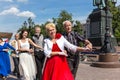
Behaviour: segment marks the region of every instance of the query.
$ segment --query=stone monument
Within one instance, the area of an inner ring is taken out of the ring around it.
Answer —
[[[93,3],[94,6],[98,6],[98,8],[94,9],[91,14],[90,14],[88,18],[90,19],[90,29],[89,27],[90,31],[89,29],[90,35],[89,39],[93,44],[93,46],[103,46],[104,44],[105,35],[104,37],[105,33],[106,21],[106,13],[104,9],[103,9],[105,6],[104,0],[94,0]],[[107,21],[108,19],[107,24],[110,28],[110,33],[112,41],[114,45],[117,45],[117,43],[116,39],[113,34],[112,29],[112,13],[111,15],[110,11],[108,11],[107,16],[107,18],[108,16]]]
[[[116,52],[112,38],[112,15],[109,10],[108,1],[111,1],[109,0],[94,0],[93,3],[94,1],[94,5],[98,7],[95,11],[94,9],[93,12],[89,17],[91,22],[90,24],[91,30],[90,29],[91,33],[91,37],[95,38],[97,37],[96,41],[98,42],[93,42],[97,44],[95,45],[100,44],[98,45],[103,44],[100,46],[102,46],[100,50],[99,59],[97,62],[93,62],[92,65],[92,66],[106,68],[116,68],[120,67],[119,56]],[[110,0],[112,1],[114,0]]]

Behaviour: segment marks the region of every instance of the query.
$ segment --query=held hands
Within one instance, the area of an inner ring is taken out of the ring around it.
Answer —
[[[89,48],[92,52],[92,45],[87,45],[86,48]]]
[[[86,40],[85,41],[85,48],[89,48],[90,51],[92,51],[92,43],[90,41]]]
[[[33,53],[34,52],[33,49],[29,49],[29,53]]]
[[[40,48],[41,51],[44,51],[44,48]]]
[[[82,50],[83,48],[83,52],[88,52],[92,51],[92,49],[88,47],[83,47]]]
[[[59,55],[62,55],[67,57],[68,55],[67,56],[67,51],[65,49],[64,52],[58,52]]]
[[[18,54],[17,50],[14,50],[13,53]]]
[[[8,52],[10,50],[8,49],[3,49],[3,51]]]

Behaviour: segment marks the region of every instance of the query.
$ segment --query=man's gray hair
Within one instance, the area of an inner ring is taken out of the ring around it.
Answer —
[[[63,27],[64,26],[66,22],[70,22],[71,24],[71,21],[67,20],[66,19],[63,23]]]

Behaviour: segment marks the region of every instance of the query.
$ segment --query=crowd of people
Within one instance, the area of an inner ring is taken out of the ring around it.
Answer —
[[[63,27],[65,31],[64,34],[58,33],[57,32],[56,27],[54,23],[50,23],[46,24],[45,29],[46,27],[46,32],[48,35],[48,37],[46,39],[41,33],[41,28],[38,26],[35,27],[35,32],[32,38],[28,38],[28,34],[29,34],[27,30],[23,30],[20,34],[15,34],[15,39],[10,42],[11,43],[5,42],[1,39],[3,38],[0,38],[0,62],[1,60],[0,69],[0,77],[4,80],[6,79],[9,74],[11,74],[10,61],[8,52],[10,48],[11,49],[13,50],[11,55],[14,63],[14,69],[12,73],[17,77],[22,80],[75,80],[76,75],[79,63],[79,53],[83,51],[85,52],[86,51],[87,52],[92,50],[92,45],[89,40],[88,40],[83,37],[78,33],[73,31],[72,28],[72,23],[69,21],[67,20],[63,22]],[[84,44],[84,46],[80,47],[79,42],[83,42]],[[22,74],[20,73],[19,66],[21,66],[22,72]]]

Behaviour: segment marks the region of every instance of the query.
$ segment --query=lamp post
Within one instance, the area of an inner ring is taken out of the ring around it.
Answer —
[[[100,50],[101,52],[99,55],[99,61],[92,64],[93,66],[105,68],[113,68],[120,67],[119,58],[118,54],[116,53],[116,49],[115,49],[113,44],[111,40],[111,35],[112,33],[110,29],[111,29],[109,21],[109,14],[110,14],[108,2],[111,1],[115,6],[115,3],[118,1],[116,0],[93,0],[93,5],[98,7],[100,10],[104,10],[105,14],[105,31],[104,40],[104,44],[101,48]]]
[[[93,0],[93,6],[96,6],[100,9],[105,11],[105,26],[106,24],[105,29],[105,36],[103,37],[105,37],[104,41],[104,45],[102,46],[101,51],[103,53],[112,53],[116,51],[113,44],[112,43],[111,38],[111,34],[112,32],[110,30],[109,20],[107,19],[109,19],[108,15],[109,11],[108,1],[111,1],[114,5],[115,7],[115,5],[117,1],[118,0]]]
[[[106,6],[102,8],[105,10],[106,17],[105,18],[105,25],[106,23],[105,31],[106,29],[105,37],[104,44],[101,49],[101,52],[106,53],[114,53],[116,51],[113,44],[112,45],[111,36],[112,31],[111,33],[110,28],[108,21],[109,21],[108,18],[109,8],[108,4],[108,0],[104,0],[105,5]],[[111,3],[114,3],[114,6],[116,2],[114,1],[118,1],[116,0],[110,0],[113,2]]]

